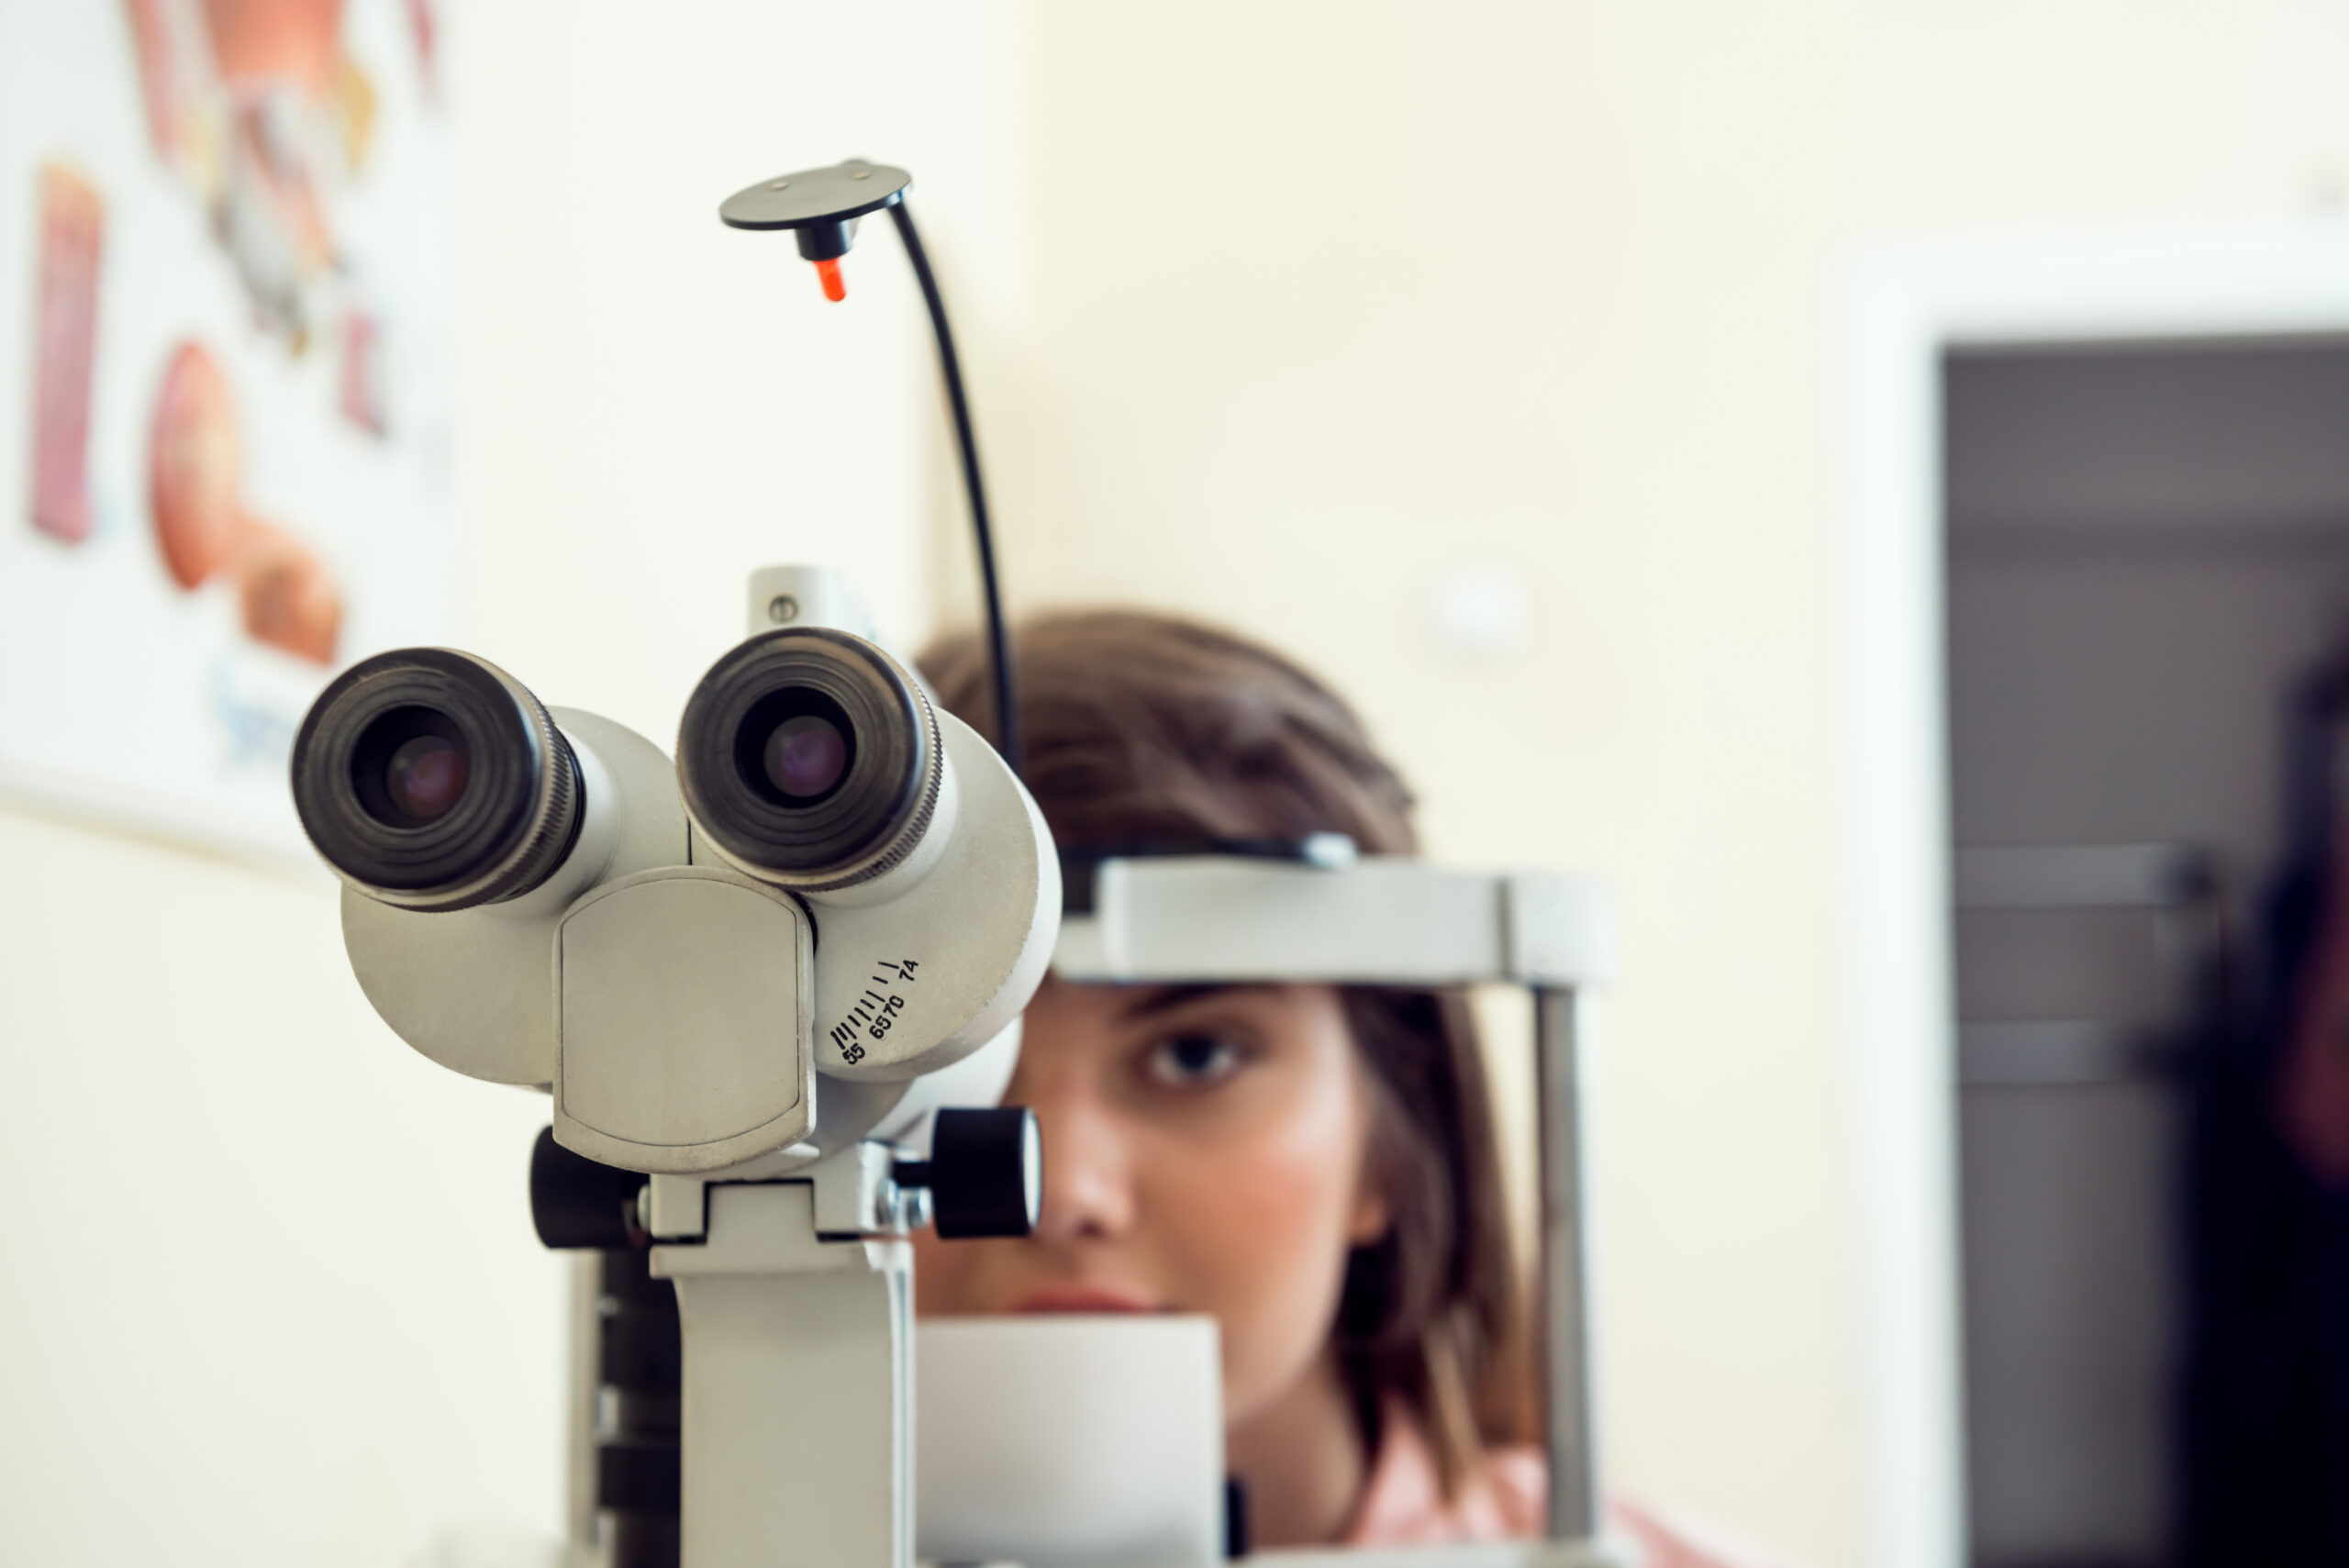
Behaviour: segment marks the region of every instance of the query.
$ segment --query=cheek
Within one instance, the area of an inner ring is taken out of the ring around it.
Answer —
[[[1000,1244],[974,1240],[941,1241],[927,1229],[913,1236],[915,1305],[919,1314],[952,1315],[985,1311],[1001,1305],[985,1299],[987,1255]]]
[[[1152,1162],[1147,1205],[1185,1307],[1218,1318],[1223,1340],[1227,1420],[1243,1422],[1314,1365],[1328,1338],[1339,1296],[1362,1156],[1363,1130],[1350,1094],[1316,1096],[1275,1121],[1210,1151],[1186,1148]]]

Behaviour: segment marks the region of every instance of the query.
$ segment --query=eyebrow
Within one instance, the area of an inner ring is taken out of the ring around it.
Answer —
[[[1270,984],[1260,982],[1226,982],[1222,983],[1162,985],[1142,990],[1123,1007],[1120,1017],[1127,1020],[1139,1020],[1178,1009],[1197,1001],[1237,992],[1275,990]]]

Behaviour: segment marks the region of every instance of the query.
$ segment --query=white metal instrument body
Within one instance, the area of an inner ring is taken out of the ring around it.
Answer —
[[[987,743],[950,714],[934,714],[941,781],[918,844],[880,873],[854,885],[793,892],[726,863],[689,816],[671,759],[627,728],[575,709],[548,714],[577,765],[581,807],[576,835],[543,883],[507,901],[432,910],[395,906],[345,879],[343,934],[354,973],[377,1012],[417,1051],[457,1073],[550,1092],[556,1144],[599,1164],[651,1176],[632,1219],[650,1240],[652,1273],[674,1281],[683,1336],[681,1529],[684,1568],[751,1568],[785,1553],[845,1568],[910,1568],[910,1230],[927,1220],[929,1191],[897,1182],[901,1161],[926,1159],[931,1111],[996,1104],[1016,1063],[1019,1016],[1048,967],[1061,904],[1057,862],[1041,812]],[[860,599],[838,573],[790,567],[754,577],[752,631],[769,630],[785,600],[794,621],[866,636]],[[580,1419],[595,1419],[593,1396],[573,1402]]]

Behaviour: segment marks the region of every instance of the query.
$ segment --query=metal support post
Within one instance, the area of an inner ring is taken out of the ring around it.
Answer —
[[[1603,1499],[1596,1436],[1597,1418],[1589,1259],[1589,1165],[1585,1110],[1586,1057],[1590,1045],[1586,1005],[1576,988],[1542,988],[1533,990],[1541,1154],[1541,1262],[1544,1432],[1550,1486],[1548,1533],[1555,1542],[1592,1543],[1602,1532]]]
[[[684,1339],[683,1444],[683,1568],[760,1568],[801,1562],[832,1568],[910,1568],[912,1558],[910,1249],[898,1240],[818,1240],[817,1189],[806,1181],[709,1187],[707,1240],[697,1245],[656,1245],[652,1271],[675,1281]]]

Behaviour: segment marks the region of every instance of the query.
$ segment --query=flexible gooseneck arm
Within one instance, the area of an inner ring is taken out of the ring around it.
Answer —
[[[990,519],[973,425],[957,354],[942,298],[925,249],[907,205],[901,199],[888,208],[920,286],[934,331],[941,373],[954,425],[981,573],[992,671],[996,746],[1016,776],[1022,773],[1022,757],[1010,653],[1001,602]]]
[[[815,264],[827,298],[841,302],[847,293],[838,262],[852,245],[856,222],[885,208],[895,222],[919,284],[934,333],[941,373],[953,422],[979,562],[992,668],[996,748],[1018,778],[1022,769],[1010,651],[1003,611],[990,520],[967,394],[943,299],[921,238],[904,200],[912,177],[902,169],[852,160],[835,166],[798,172],[748,186],[721,204],[720,219],[733,228],[793,231],[800,256]]]

